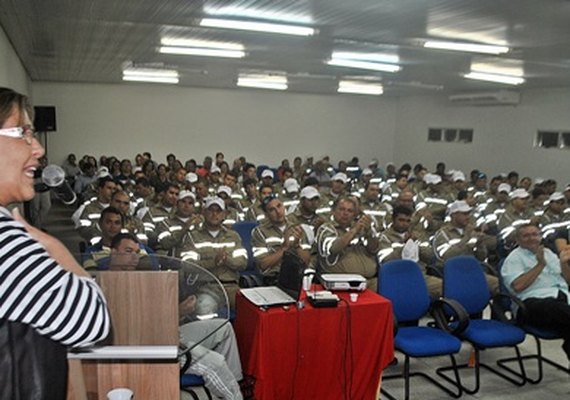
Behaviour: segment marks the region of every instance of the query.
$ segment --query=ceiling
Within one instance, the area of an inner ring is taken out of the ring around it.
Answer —
[[[570,86],[570,1],[564,0],[241,0],[199,0],[0,0],[0,23],[33,81],[122,83],[122,70],[127,66],[177,69],[180,76],[179,86],[221,88],[235,88],[239,73],[251,71],[287,75],[291,92],[335,94],[339,80],[348,76],[381,81],[387,96],[439,93],[450,94],[504,89],[557,88]],[[317,29],[314,35],[305,37],[204,27],[199,24],[204,17],[221,17],[262,21],[284,14]],[[160,54],[158,50],[164,37],[242,43],[247,55],[239,59]],[[395,56],[402,70],[392,73],[333,66],[326,63],[333,51],[380,53]],[[510,52],[498,56],[424,48],[423,43],[429,39],[461,41],[509,46]],[[480,66],[521,73],[527,81],[518,86],[483,82],[467,79],[463,75]]]

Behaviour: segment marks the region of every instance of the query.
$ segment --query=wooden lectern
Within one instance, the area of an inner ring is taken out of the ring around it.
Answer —
[[[106,393],[113,388],[126,387],[133,390],[135,399],[156,400],[179,399],[180,393],[179,386],[180,368],[177,358],[177,351],[179,342],[178,321],[178,271],[105,271],[98,275],[97,280],[106,297],[112,318],[112,333],[107,345],[82,353],[69,355],[70,366],[68,400],[107,400]]]

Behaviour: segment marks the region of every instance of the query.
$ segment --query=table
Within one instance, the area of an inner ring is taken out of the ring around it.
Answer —
[[[329,400],[342,399],[358,400],[363,399],[376,399],[382,370],[394,358],[392,309],[390,301],[368,290],[359,294],[357,302],[350,302],[348,293],[338,292],[341,301],[337,308],[313,308],[306,300],[304,308],[300,309],[293,305],[288,307],[274,307],[264,310],[250,302],[238,292],[235,327],[244,373],[255,378],[255,400],[282,399],[325,399]]]

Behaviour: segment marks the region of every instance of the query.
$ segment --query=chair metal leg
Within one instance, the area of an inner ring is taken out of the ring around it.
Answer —
[[[195,392],[190,388],[182,388],[181,390],[191,395],[193,399],[194,400],[199,400],[199,398]]]
[[[528,360],[536,360],[537,368],[537,373],[536,378],[526,375],[526,382],[533,384],[537,384],[541,382],[543,378],[543,363],[549,364],[557,369],[570,374],[570,369],[548,358],[543,356],[541,342],[538,336],[532,335],[535,341],[537,350],[536,354],[526,355],[521,357],[521,361]],[[497,365],[502,368],[517,376],[522,377],[517,371],[507,365],[517,360],[517,357],[510,357],[497,360]]]
[[[483,368],[501,377],[517,386],[522,386],[527,382],[526,373],[520,352],[518,346],[512,346],[515,348],[516,356],[512,359],[518,361],[520,372],[514,373],[512,374],[517,378],[514,378],[484,363],[480,363],[480,349],[474,347],[475,353],[475,363],[474,367],[475,379],[474,387],[470,388],[467,387],[463,384],[462,388],[465,393],[474,394],[478,392],[480,388],[480,369]],[[445,373],[450,370],[450,367],[443,367],[436,370],[437,374],[447,381],[452,382],[452,379]],[[468,363],[458,365],[458,369],[463,369],[472,368]]]
[[[421,372],[410,372],[410,358],[406,355],[405,357],[403,373],[385,376],[381,377],[383,381],[395,379],[404,378],[404,400],[409,400],[410,396],[410,378],[416,376],[424,378],[454,398],[459,398],[463,395],[462,387],[456,361],[454,356],[450,354],[451,364],[448,368],[454,371],[454,373],[456,380],[454,381],[450,378],[446,378],[453,386],[454,390],[451,389],[443,385],[428,374]],[[382,386],[381,389],[381,393],[387,398],[391,400],[398,400],[393,396]]]

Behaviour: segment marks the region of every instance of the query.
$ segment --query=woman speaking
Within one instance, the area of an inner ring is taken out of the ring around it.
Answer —
[[[30,200],[34,195],[34,174],[44,150],[36,138],[31,122],[32,110],[25,96],[7,88],[0,88],[0,399],[50,399],[65,400],[67,385],[67,348],[86,346],[103,339],[109,334],[110,318],[104,297],[97,286],[60,241],[28,224],[20,215],[17,208],[11,213],[6,209],[8,205]]]

